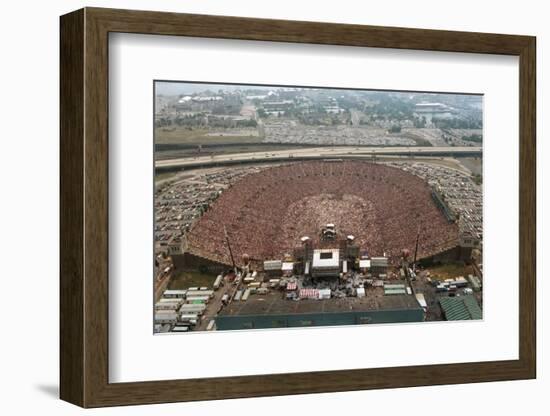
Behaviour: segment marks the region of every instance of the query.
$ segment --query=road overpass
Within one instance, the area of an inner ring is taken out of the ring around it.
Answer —
[[[378,157],[392,156],[401,157],[480,157],[482,153],[482,147],[361,147],[337,146],[335,147],[321,147],[297,149],[290,149],[271,151],[265,151],[203,156],[159,160],[155,162],[155,168],[157,172],[185,169],[207,167],[252,163],[268,163],[290,161],[333,159],[372,159]]]

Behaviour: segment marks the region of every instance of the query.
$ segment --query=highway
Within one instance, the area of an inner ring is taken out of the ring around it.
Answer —
[[[349,158],[353,159],[364,158],[368,159],[374,156],[431,156],[435,157],[464,156],[479,157],[482,153],[482,147],[362,147],[339,146],[335,147],[320,147],[266,151],[191,157],[161,160],[155,162],[156,171],[166,171],[184,168],[209,167],[245,163],[254,163],[275,162],[291,160],[304,160]]]

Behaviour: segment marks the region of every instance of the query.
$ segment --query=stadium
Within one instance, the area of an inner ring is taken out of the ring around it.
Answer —
[[[432,188],[421,178],[398,168],[372,162],[335,159],[321,161],[299,162],[271,167],[245,176],[225,190],[212,204],[187,234],[186,251],[200,257],[225,264],[231,265],[231,254],[237,261],[245,255],[253,261],[260,263],[267,259],[289,257],[304,236],[309,237],[314,246],[323,246],[319,231],[326,224],[334,224],[340,239],[351,235],[363,254],[386,257],[396,265],[403,250],[415,251],[418,240],[417,254],[419,259],[435,255],[458,246],[459,232],[457,224],[449,219],[434,200]]]

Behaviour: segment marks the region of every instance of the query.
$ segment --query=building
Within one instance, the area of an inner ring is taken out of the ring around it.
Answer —
[[[313,258],[312,262],[311,273],[312,277],[316,278],[321,277],[338,277],[340,272],[340,255],[338,249],[317,249],[313,251]]]
[[[388,265],[388,257],[372,257],[370,260],[370,269],[369,271],[373,277],[383,278],[387,275]]]
[[[424,312],[413,295],[398,295],[377,297],[371,296],[364,296],[351,298],[309,299],[304,299],[297,301],[291,301],[283,299],[278,292],[272,292],[266,295],[254,295],[244,302],[233,302],[223,309],[216,318],[216,325],[218,330],[261,329],[270,328],[348,325],[409,322],[420,322],[424,320]]]
[[[468,320],[477,320],[482,319],[482,311],[475,297],[471,295],[465,295],[467,296],[451,297],[443,297],[439,300],[444,316],[447,321]]]
[[[267,278],[278,277],[282,276],[282,270],[283,262],[280,260],[267,260],[263,262],[263,267],[265,274]]]
[[[281,101],[265,101],[263,104],[263,108],[266,113],[271,114],[278,114],[276,115],[282,114],[287,111],[293,107],[293,100],[283,100]]]
[[[417,103],[415,106],[415,112],[420,113],[448,113],[450,110],[450,108],[444,104],[440,103]]]

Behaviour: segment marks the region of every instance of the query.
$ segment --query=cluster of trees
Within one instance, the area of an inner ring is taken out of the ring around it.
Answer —
[[[162,127],[167,127],[172,125],[172,123],[171,119],[167,118],[161,118],[155,120],[155,127],[159,128]]]
[[[472,179],[477,185],[481,185],[482,183],[482,176],[479,174],[472,174]]]
[[[462,118],[441,118],[433,117],[432,122],[435,126],[441,129],[482,129],[482,120],[470,118],[466,119]]]
[[[334,126],[341,125],[350,124],[349,118],[345,117],[335,114],[329,114],[325,113],[324,115],[320,114],[307,114],[301,115],[297,117],[301,124],[311,126]]]
[[[409,101],[405,101],[402,99],[394,97],[385,94],[381,94],[376,97],[378,101],[377,103],[369,108],[368,112],[374,116],[377,116],[389,120],[405,120],[413,118],[414,108],[414,103]]]
[[[416,128],[425,128],[427,123],[427,120],[425,116],[420,117],[416,117],[416,115],[413,119],[413,123]]]
[[[242,107],[242,103],[240,102],[237,102],[233,103],[229,103],[216,105],[211,108],[212,115],[213,114],[219,115],[224,114],[231,115],[235,115],[239,114]]]
[[[477,134],[474,134],[470,135],[466,135],[462,136],[462,140],[469,141],[477,143],[481,143],[482,141],[482,135]]]
[[[155,125],[157,128],[175,126],[191,128],[202,127],[208,126],[213,127],[234,128],[257,127],[257,123],[255,119],[235,120],[230,118],[216,117],[210,117],[203,113],[198,113],[194,114],[188,114],[171,119],[169,118],[163,118],[155,120]]]

